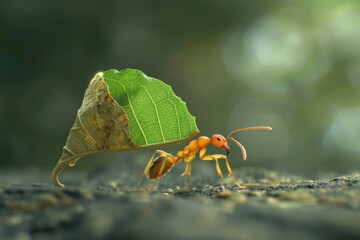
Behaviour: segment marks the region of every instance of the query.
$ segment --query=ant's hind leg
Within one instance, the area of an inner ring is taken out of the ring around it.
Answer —
[[[156,179],[156,181],[152,188],[151,187],[151,192],[153,192],[158,189],[160,178],[158,179]]]
[[[167,155],[169,154],[165,152],[160,150],[156,150],[151,157],[146,166],[141,177],[138,181],[136,185],[134,186],[132,190],[135,191],[136,191],[141,184],[141,183],[143,179],[146,175],[157,153],[158,154],[163,155]]]

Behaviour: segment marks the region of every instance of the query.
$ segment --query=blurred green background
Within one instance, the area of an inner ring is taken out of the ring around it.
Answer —
[[[50,171],[59,158],[69,130],[72,125],[89,81],[96,72],[109,69],[136,68],[171,85],[176,93],[186,102],[191,113],[197,117],[197,123],[202,134],[226,133],[237,128],[258,125],[268,125],[273,127],[273,132],[249,132],[236,135],[237,139],[247,148],[249,161],[245,163],[240,160],[240,150],[231,151],[230,162],[234,168],[245,166],[269,168],[306,175],[315,175],[321,172],[349,172],[360,168],[360,1],[329,0],[265,1],[126,1],[15,1],[0,2],[0,121],[1,127],[0,150],[0,167],[42,166]],[[136,152],[129,152],[116,155],[100,155],[94,160],[97,164],[114,158],[118,161],[132,156]],[[182,145],[162,149],[175,153]],[[152,151],[143,151],[144,165]],[[93,161],[82,160],[79,165],[85,166]]]

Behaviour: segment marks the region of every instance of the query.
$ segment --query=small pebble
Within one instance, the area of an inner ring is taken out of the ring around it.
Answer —
[[[117,190],[118,188],[118,184],[114,181],[109,181],[107,184],[108,186],[114,190]]]
[[[223,192],[219,192],[217,195],[217,197],[222,198],[228,198],[233,194],[229,191],[221,191]]]

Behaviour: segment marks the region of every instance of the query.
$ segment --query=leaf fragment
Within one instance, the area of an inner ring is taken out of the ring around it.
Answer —
[[[58,178],[61,171],[66,168],[74,166],[77,160],[87,155],[98,152],[136,150],[134,149],[153,147],[183,141],[190,138],[199,133],[194,117],[190,115],[184,102],[172,92],[171,87],[154,78],[148,77],[139,70],[131,69],[126,69],[121,71],[111,70],[104,72],[97,73],[88,86],[81,106],[77,113],[75,122],[69,133],[62,155],[52,173],[52,182],[59,187],[64,187]]]

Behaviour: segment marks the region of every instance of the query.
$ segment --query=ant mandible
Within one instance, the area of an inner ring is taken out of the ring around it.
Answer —
[[[149,171],[149,179],[152,180],[161,178],[169,172],[175,164],[180,163],[183,159],[186,164],[185,171],[180,175],[185,177],[185,184],[184,189],[188,188],[187,178],[191,173],[191,163],[195,158],[197,152],[199,151],[199,159],[206,161],[215,161],[215,165],[218,177],[221,177],[221,185],[224,190],[224,186],[223,177],[218,160],[223,158],[225,161],[229,176],[231,177],[234,184],[241,190],[247,187],[240,185],[234,176],[226,155],[218,154],[206,155],[206,148],[210,143],[218,148],[225,148],[227,155],[230,153],[230,149],[227,140],[230,140],[236,144],[241,150],[243,159],[246,160],[247,156],[244,146],[236,140],[230,136],[235,133],[244,131],[255,130],[272,130],[272,128],[267,126],[256,126],[254,127],[241,128],[231,132],[225,137],[219,134],[215,134],[210,138],[206,136],[201,136],[197,139],[190,142],[182,151],[178,151],[176,157],[162,150],[157,150],[154,152],[145,168],[142,176],[135,187],[136,190],[140,185],[143,179]],[[155,159],[156,154],[160,155]]]

